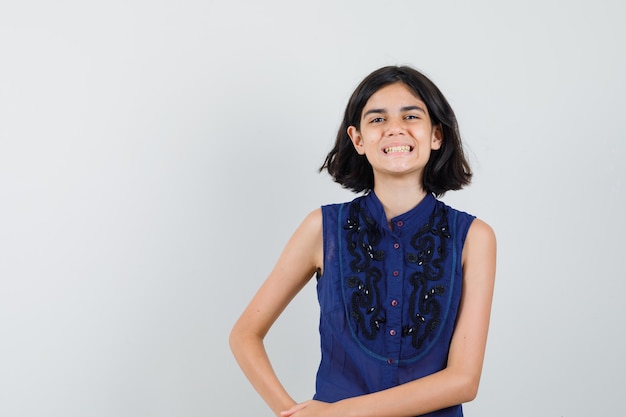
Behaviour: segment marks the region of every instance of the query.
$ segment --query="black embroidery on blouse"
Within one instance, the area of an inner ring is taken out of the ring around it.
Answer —
[[[385,259],[385,251],[376,249],[381,239],[381,234],[372,218],[368,217],[361,209],[357,202],[350,204],[349,214],[344,227],[346,231],[347,248],[352,258],[349,265],[352,274],[361,274],[364,280],[355,275],[348,276],[346,283],[347,287],[352,290],[349,301],[349,315],[356,322],[357,328],[364,337],[371,340],[375,338],[380,329],[381,324],[385,322],[385,315],[381,305],[379,283],[383,275],[381,269],[372,263]]]
[[[418,252],[407,254],[407,260],[417,266],[417,271],[411,274],[409,281],[412,287],[412,291],[410,295],[408,311],[410,323],[403,326],[402,332],[403,336],[411,337],[413,347],[419,349],[431,333],[437,329],[441,322],[442,308],[439,299],[446,291],[445,286],[436,284],[442,278],[444,271],[444,264],[447,256],[446,245],[446,239],[450,238],[447,209],[441,204],[433,213],[426,224],[420,228],[412,238],[409,245]]]

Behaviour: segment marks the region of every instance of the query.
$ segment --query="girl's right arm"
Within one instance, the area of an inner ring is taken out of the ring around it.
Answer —
[[[322,216],[321,208],[309,214],[291,237],[274,268],[233,327],[229,340],[232,351],[239,365],[250,382],[276,415],[280,415],[280,411],[288,409],[296,404],[279,381],[272,367],[264,346],[263,340],[270,328],[289,303],[311,278],[316,271],[321,271],[323,259]]]

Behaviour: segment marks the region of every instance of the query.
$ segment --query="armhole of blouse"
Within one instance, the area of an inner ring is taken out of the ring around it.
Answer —
[[[459,260],[462,267],[463,265],[463,253],[468,233],[470,228],[476,217],[471,215],[468,215],[469,219],[467,222],[467,226],[462,229],[462,236],[460,237],[459,244],[460,248],[459,253]]]
[[[324,272],[326,269],[326,265],[327,247],[326,249],[327,241],[327,210],[326,206],[321,206],[322,216],[322,263],[321,270],[317,270],[315,274],[317,282],[323,277]]]

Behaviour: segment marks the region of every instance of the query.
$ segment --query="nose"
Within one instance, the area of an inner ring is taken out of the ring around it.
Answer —
[[[387,124],[385,133],[387,136],[402,135],[404,134],[405,130],[402,121],[395,118],[391,118],[393,119],[389,119]]]

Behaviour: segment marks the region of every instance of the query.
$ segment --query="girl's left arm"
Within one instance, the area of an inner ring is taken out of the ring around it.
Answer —
[[[473,400],[477,394],[486,346],[495,278],[496,256],[496,240],[492,228],[479,219],[475,219],[471,225],[465,242],[462,256],[463,274],[463,288],[457,322],[452,339],[446,368],[428,376],[379,392],[347,399],[331,404],[314,401],[309,401],[298,404],[282,413],[283,417],[409,417],[445,408]]]

